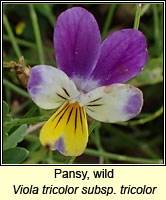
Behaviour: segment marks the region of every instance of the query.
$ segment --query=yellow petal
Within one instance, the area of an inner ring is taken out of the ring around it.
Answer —
[[[77,102],[72,104],[71,104],[67,101],[55,114],[51,116],[51,117],[45,124],[42,128],[41,132],[40,133],[40,140],[42,145],[52,150],[56,150],[56,149],[66,156],[77,156],[83,153],[88,141],[88,131],[86,115],[84,107],[80,107],[78,103]]]

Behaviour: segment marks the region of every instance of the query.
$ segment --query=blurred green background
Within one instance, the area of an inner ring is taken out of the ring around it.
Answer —
[[[36,4],[3,4],[3,99],[5,102],[3,104],[3,163],[11,164],[15,163],[22,164],[43,164],[69,163],[126,164],[150,164],[152,163],[159,164],[163,163],[163,71],[163,4],[149,4],[142,4],[141,8],[135,4]],[[117,30],[124,28],[137,28],[143,32],[147,39],[149,56],[147,65],[143,71],[136,77],[128,82],[142,89],[144,96],[144,105],[141,114],[135,118],[127,122],[116,124],[110,124],[100,123],[88,118],[89,128],[91,133],[87,148],[85,152],[82,156],[75,158],[71,158],[63,156],[56,152],[49,151],[41,147],[38,137],[43,122],[55,111],[47,111],[37,107],[30,98],[25,88],[19,83],[15,72],[11,72],[11,65],[10,61],[18,62],[20,57],[24,55],[25,65],[33,66],[41,63],[56,66],[54,55],[53,42],[53,33],[56,19],[61,12],[74,6],[80,6],[85,8],[91,12],[95,17],[98,23],[103,39],[108,35]]]

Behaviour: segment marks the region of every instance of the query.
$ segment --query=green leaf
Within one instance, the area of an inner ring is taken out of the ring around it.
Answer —
[[[149,60],[143,71],[133,79],[129,82],[129,83],[136,86],[149,85],[155,84],[161,82],[163,79],[163,58],[161,57],[157,58],[153,58],[149,59]]]
[[[16,148],[9,149],[3,152],[3,164],[18,164],[24,161],[27,157],[29,152],[25,149],[20,147],[16,147]]]
[[[25,124],[21,126],[14,131],[8,138],[7,142],[4,144],[3,149],[5,150],[9,149],[14,148],[16,147],[18,143],[22,141],[24,137],[24,135],[27,129],[27,125]]]

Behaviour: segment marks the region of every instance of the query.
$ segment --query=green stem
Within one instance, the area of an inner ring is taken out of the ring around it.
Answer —
[[[99,126],[97,126],[95,130],[95,142],[97,147],[99,151],[103,151],[103,148],[101,144],[100,135],[99,130]]]
[[[156,160],[149,159],[139,158],[131,157],[117,154],[109,153],[101,151],[98,151],[90,149],[87,148],[85,151],[86,154],[98,157],[103,156],[104,158],[108,158],[113,160],[127,162],[135,163],[144,164],[161,164],[163,163],[162,159]]]
[[[153,8],[152,6],[153,10],[154,20],[154,31],[156,42],[158,41],[159,35],[159,18],[158,14],[157,5],[153,4]]]
[[[42,43],[41,36],[40,32],[39,27],[37,16],[33,6],[33,4],[29,4],[30,13],[33,27],[36,41],[38,52],[38,53],[40,64],[44,64],[44,59],[45,61],[44,56],[43,46]]]
[[[31,42],[21,39],[15,37],[16,42],[20,45],[26,47],[34,49],[38,48],[37,47],[37,45]],[[53,48],[45,47],[44,45],[43,49],[48,52],[52,54],[54,54],[54,49]],[[8,41],[11,42],[10,37],[5,34],[3,34],[3,39],[4,41]]]
[[[150,158],[154,159],[158,159],[159,157],[156,152],[153,151],[147,143],[140,142],[139,145],[139,147],[142,151],[143,152]]]
[[[38,150],[38,151],[33,153],[31,157],[22,164],[35,164],[40,162],[46,155],[48,151],[48,150],[42,147]]]
[[[3,83],[4,85],[12,90],[17,93],[25,97],[30,98],[30,97],[27,92],[15,85],[8,81],[9,80],[3,79]]]
[[[160,116],[163,112],[163,106],[161,106],[161,108],[154,113],[150,115],[145,118],[139,119],[140,120],[135,120],[127,122],[123,122],[117,124],[127,126],[132,126],[141,125],[151,121]]]
[[[106,36],[110,25],[112,21],[113,16],[116,6],[116,4],[111,4],[109,10],[106,20],[105,25],[104,23],[104,27],[102,33],[102,38],[103,40]]]
[[[100,132],[99,131],[99,127],[98,125],[95,129],[95,142],[97,147],[100,152],[103,151],[104,153],[104,150],[101,143]],[[102,155],[99,160],[99,163],[101,163],[100,161],[101,159],[103,163],[104,160],[108,165],[110,163],[108,159],[109,158],[104,158]]]
[[[33,105],[29,111],[23,116],[24,120],[25,118],[29,118],[38,110],[38,106],[35,104],[33,104]]]
[[[18,45],[14,35],[11,27],[7,17],[4,13],[3,15],[3,22],[5,27],[8,34],[14,50],[17,57],[20,58],[22,55],[21,51]]]
[[[54,28],[56,21],[55,17],[53,15],[52,10],[48,4],[43,4],[43,6],[46,12],[50,14],[46,16],[48,17],[48,19],[50,22],[53,28]]]
[[[158,56],[160,54],[161,44],[159,29],[159,16],[157,6],[156,4],[153,4],[152,9],[153,9],[154,23],[154,30],[155,44],[158,50],[157,53],[158,51]]]
[[[152,5],[149,3],[147,4],[146,4],[142,7],[141,16],[143,16],[150,7]]]
[[[89,136],[91,134],[98,124],[99,122],[95,120],[94,119],[89,128]]]
[[[138,30],[140,21],[141,11],[141,4],[137,4],[136,12],[135,16],[134,25],[134,29]]]
[[[40,122],[43,122],[48,120],[50,116],[39,116],[37,117],[27,118],[16,120],[14,120],[10,122],[5,122],[5,126],[19,126],[23,124],[32,124]]]
[[[149,146],[153,147],[159,144],[163,143],[163,135],[160,135],[156,137],[148,142]]]
[[[65,164],[73,164],[73,163],[76,158],[75,156],[72,157],[66,160]]]

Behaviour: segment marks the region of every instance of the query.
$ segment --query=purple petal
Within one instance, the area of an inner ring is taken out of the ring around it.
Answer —
[[[63,70],[68,76],[74,78],[72,79],[79,78],[84,81],[88,78],[90,74],[93,70],[97,62],[100,53],[101,41],[100,32],[97,24],[95,19],[91,13],[84,9],[79,7],[75,7],[70,9],[69,9],[61,14],[58,18],[55,28],[54,33],[54,41],[55,55],[57,63],[59,69]]]
[[[55,144],[53,149],[56,150],[57,150],[61,153],[63,154],[65,151],[64,146],[64,142],[62,137],[61,136]]]
[[[28,90],[30,91],[30,95],[33,94],[33,95],[37,94],[37,93],[39,89],[39,87],[44,80],[42,76],[42,73],[40,73],[41,69],[39,68],[35,68],[33,67],[31,71],[30,78],[28,84]]]
[[[137,115],[138,115],[140,111],[140,107],[142,107],[142,95],[141,93],[137,93],[135,94],[129,98],[127,105],[124,110],[126,114],[127,114],[131,117],[129,118],[132,118]]]
[[[135,76],[142,70],[146,63],[148,54],[147,49],[146,39],[145,37],[140,31],[132,29],[124,29],[114,33],[105,39],[102,45],[101,54],[95,69],[94,70],[91,76],[91,79],[94,80],[98,81],[98,86],[107,85],[115,83],[123,83]]]

